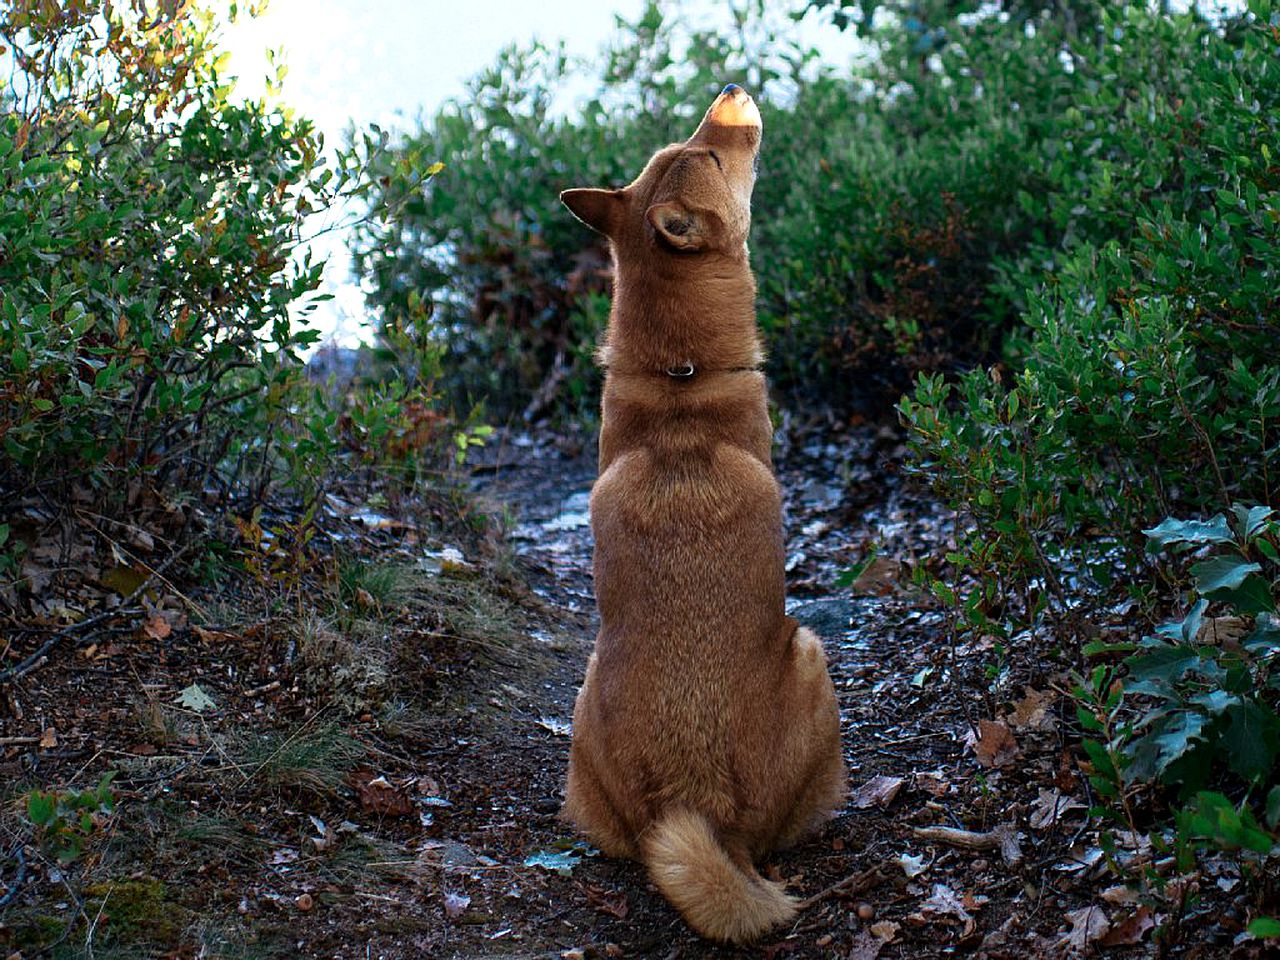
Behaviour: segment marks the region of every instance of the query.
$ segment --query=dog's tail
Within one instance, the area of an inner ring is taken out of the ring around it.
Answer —
[[[710,939],[743,944],[792,919],[797,911],[796,901],[783,892],[782,885],[762,879],[745,856],[736,858],[720,843],[706,817],[681,807],[666,811],[647,832],[642,845],[643,859],[653,882],[699,934]]]

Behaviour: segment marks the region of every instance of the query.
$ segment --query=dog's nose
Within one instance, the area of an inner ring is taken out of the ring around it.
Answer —
[[[738,85],[734,83],[728,83],[723,89],[721,95],[732,95],[742,92],[742,88]]]

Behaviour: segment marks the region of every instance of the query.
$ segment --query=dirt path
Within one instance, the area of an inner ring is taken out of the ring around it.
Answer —
[[[790,611],[824,635],[841,706],[845,746],[855,792],[845,810],[818,836],[768,862],[766,870],[804,898],[880,864],[883,873],[857,895],[829,894],[802,914],[795,927],[750,950],[713,947],[697,939],[649,885],[641,869],[584,851],[556,818],[567,753],[572,702],[593,632],[586,501],[593,470],[584,458],[567,460],[552,448],[525,440],[500,452],[499,468],[481,483],[482,493],[506,503],[517,519],[511,536],[539,595],[564,615],[551,633],[533,637],[546,648],[536,670],[490,676],[489,710],[476,716],[462,747],[440,762],[439,777],[453,792],[452,815],[441,822],[440,843],[464,846],[442,869],[435,895],[457,915],[440,927],[440,956],[778,957],[930,957],[984,946],[986,956],[1045,955],[1062,919],[1047,865],[1080,823],[1059,820],[1020,844],[1016,838],[1045,781],[1058,772],[1051,697],[1011,735],[998,765],[983,767],[965,745],[970,720],[992,717],[978,696],[957,696],[944,617],[900,579],[901,564],[934,549],[947,535],[947,517],[930,502],[905,494],[897,469],[902,453],[894,432],[866,430],[811,438],[786,451],[780,471],[787,493]],[[1005,863],[998,848],[976,850],[916,835],[912,827],[965,829],[985,836],[1004,824],[1017,852]],[[874,547],[881,557],[858,581],[859,598],[834,585],[839,573]]]
[[[763,865],[802,899],[820,895],[791,928],[750,949],[717,948],[695,938],[635,865],[597,856],[558,821],[574,697],[594,633],[587,498],[595,467],[583,444],[547,437],[509,437],[484,452],[474,471],[476,491],[507,519],[505,539],[485,539],[486,522],[379,513],[358,497],[330,502],[324,525],[338,564],[293,572],[286,565],[257,582],[231,575],[154,593],[136,618],[57,649],[43,666],[0,693],[0,957],[309,958],[658,957],[932,958],[955,954],[1025,958],[1083,956],[1112,924],[1114,950],[1148,954],[1153,912],[1117,886],[1103,907],[1096,894],[1110,884],[1095,824],[1084,823],[1089,789],[1060,737],[1066,665],[1030,642],[1005,651],[992,637],[953,646],[941,611],[911,583],[911,568],[937,568],[952,522],[930,499],[911,494],[898,471],[904,455],[895,432],[869,428],[788,430],[778,460],[786,497],[790,611],[824,637],[838,693],[853,791],[843,811],[817,836]],[[59,835],[34,828],[25,810],[33,790],[69,804],[111,771],[114,807],[95,810],[73,858],[58,862]],[[1194,903],[1188,910],[1206,958],[1238,932],[1239,923]],[[440,539],[450,523],[473,531],[459,555]],[[842,571],[876,551],[876,558],[851,587],[836,585]],[[107,544],[73,542],[91,564]],[[866,874],[859,891],[831,887]],[[39,641],[32,630],[17,655]]]

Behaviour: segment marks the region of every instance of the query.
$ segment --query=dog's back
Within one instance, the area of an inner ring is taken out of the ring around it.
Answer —
[[[843,788],[838,717],[819,642],[784,615],[781,497],[770,463],[771,430],[754,313],[754,285],[745,251],[752,165],[759,140],[759,112],[740,89],[727,87],[691,140],[659,152],[636,182],[623,191],[569,191],[565,203],[612,240],[616,269],[614,305],[602,355],[607,367],[600,446],[600,475],[592,494],[596,592],[602,624],[577,705],[565,812],[609,853],[644,859],[656,884],[699,931],[718,940],[747,941],[790,917],[795,907],[779,886],[760,879],[751,862],[772,847],[792,840],[832,808]]]

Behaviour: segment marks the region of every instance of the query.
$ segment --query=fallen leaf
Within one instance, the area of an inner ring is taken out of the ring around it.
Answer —
[[[615,917],[621,920],[625,920],[630,912],[625,892],[620,891],[610,892],[595,886],[588,885],[584,887],[588,902],[595,910]]]
[[[1023,699],[1017,702],[1008,718],[1009,722],[1016,729],[1051,730],[1055,728],[1054,717],[1047,711],[1054,699],[1054,694],[1037,691],[1030,687],[1026,687]]]
[[[205,643],[223,643],[234,642],[237,638],[234,634],[219,630],[207,629],[198,625],[192,625],[192,630],[198,638]]]
[[[557,851],[544,850],[535,852],[526,858],[523,865],[527,867],[538,867],[567,877],[571,875],[573,868],[581,861],[581,854],[573,850]]]
[[[1133,912],[1123,919],[1113,923],[1110,929],[1099,941],[1104,946],[1120,946],[1137,944],[1143,940],[1147,932],[1155,927],[1155,921],[1150,908],[1145,905],[1140,905]]]
[[[903,870],[905,876],[910,879],[915,877],[924,872],[927,866],[924,862],[924,856],[913,856],[904,853],[897,858],[897,862]]]
[[[122,596],[127,596],[139,588],[148,578],[148,574],[129,565],[118,565],[105,571],[99,579],[100,584],[114,591]]]
[[[1055,824],[1069,811],[1086,809],[1084,804],[1071,797],[1063,797],[1057,789],[1049,789],[1039,788],[1039,795],[1030,812],[1029,823],[1033,829],[1045,829]]]
[[[1059,938],[1058,944],[1073,953],[1083,954],[1089,944],[1099,940],[1109,931],[1110,923],[1102,909],[1094,904],[1081,909],[1067,912],[1064,917],[1071,925],[1071,929]]]
[[[569,721],[557,718],[549,717],[541,717],[536,721],[538,725],[559,736],[570,736],[572,731],[572,726]]]
[[[985,719],[979,722],[979,728],[976,740],[972,743],[976,757],[981,765],[988,768],[1006,765],[1016,757],[1019,751],[1017,743],[1008,726],[1001,721]]]
[[[887,808],[896,797],[904,782],[904,778],[878,775],[855,789],[851,794],[850,798],[852,806],[856,809],[864,809],[874,806],[878,806],[882,809]]]
[[[1055,869],[1062,872],[1072,873],[1086,870],[1097,865],[1103,859],[1103,852],[1099,846],[1086,847],[1081,843],[1068,850],[1068,859],[1055,864]]]
[[[142,628],[143,632],[148,638],[158,641],[166,638],[172,633],[172,627],[166,618],[158,613],[149,618],[144,624]]]
[[[57,736],[55,728],[49,727],[44,730],[41,735],[38,742],[38,747],[42,749],[54,749],[57,745]]]
[[[945,795],[950,789],[950,782],[933,773],[917,773],[913,784],[936,798]]]
[[[408,816],[414,812],[415,806],[408,789],[404,786],[394,785],[383,775],[367,778],[369,771],[365,770],[365,776],[356,777],[355,786],[363,810],[385,817],[399,817]]]
[[[1115,905],[1136,903],[1138,898],[1138,891],[1131,887],[1122,884],[1110,887],[1102,891],[1099,895],[1101,899],[1110,904]]]
[[[454,920],[459,919],[471,903],[471,899],[468,895],[445,892],[443,899],[444,910],[447,918]]]
[[[847,960],[876,960],[886,943],[884,939],[878,937],[870,931],[865,930],[859,932],[853,939],[850,950],[847,955]]]
[[[890,943],[895,939],[900,928],[898,923],[891,921],[880,921],[873,924],[869,927],[870,932],[886,943]]]
[[[942,883],[935,883],[929,898],[922,903],[918,911],[912,917],[919,917],[925,921],[951,917],[967,922],[973,918],[953,889]]]
[[[178,705],[198,713],[202,713],[207,710],[216,708],[216,703],[198,684],[193,683],[181,691],[175,701]]]

